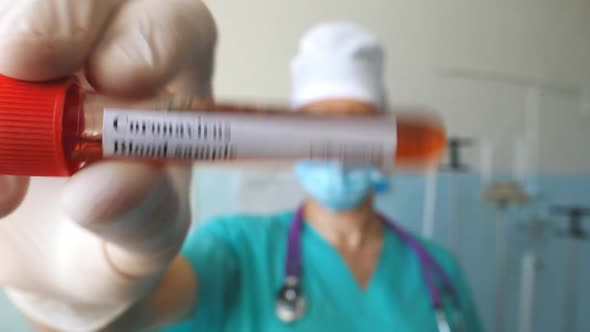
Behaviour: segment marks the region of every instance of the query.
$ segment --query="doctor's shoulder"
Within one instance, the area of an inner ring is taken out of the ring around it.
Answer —
[[[442,267],[448,275],[452,278],[459,277],[462,273],[462,269],[456,256],[452,254],[449,250],[445,248],[441,245],[431,240],[426,239],[422,237],[414,235],[419,242],[428,252]]]
[[[270,214],[231,214],[216,216],[194,226],[188,236],[187,242],[192,237],[197,237],[210,236],[220,238],[233,242],[253,241],[286,236],[289,225],[295,213],[294,209]]]

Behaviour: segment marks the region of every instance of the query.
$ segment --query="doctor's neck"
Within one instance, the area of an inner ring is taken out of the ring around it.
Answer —
[[[338,247],[346,247],[353,250],[362,248],[368,243],[381,238],[383,233],[383,225],[373,207],[373,201],[372,197],[367,197],[360,205],[351,210],[335,212],[326,208],[316,201],[312,199],[307,200],[305,204],[304,217],[307,222],[330,243]]]

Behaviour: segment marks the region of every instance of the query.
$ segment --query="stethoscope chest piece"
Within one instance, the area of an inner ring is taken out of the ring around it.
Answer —
[[[290,323],[300,319],[304,315],[306,308],[306,302],[299,285],[299,281],[295,278],[287,278],[285,285],[278,291],[275,307],[277,317],[283,322]]]
[[[449,317],[442,308],[436,308],[435,313],[437,322],[438,332],[462,332],[465,330],[463,329],[464,325],[462,315],[460,312],[455,312],[454,307]],[[455,327],[451,328],[451,325]]]
[[[437,332],[452,332],[450,326],[449,322],[446,316],[446,314],[442,308],[438,308],[435,310],[435,314],[437,323]]]

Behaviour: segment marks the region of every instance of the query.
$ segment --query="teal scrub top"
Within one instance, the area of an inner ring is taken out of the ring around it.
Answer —
[[[377,268],[365,290],[360,287],[345,262],[334,248],[309,225],[305,223],[302,232],[302,287],[308,304],[306,313],[302,319],[293,323],[282,323],[275,314],[275,303],[277,292],[283,284],[288,231],[294,211],[270,216],[232,216],[217,218],[198,227],[190,233],[182,252],[192,265],[199,278],[197,303],[193,316],[164,330],[168,332],[199,331],[252,331],[256,332],[305,331],[313,332],[338,331],[366,331],[429,332],[437,331],[434,313],[417,256],[391,231],[387,229]],[[441,265],[450,277],[457,289],[466,332],[476,332],[483,331],[467,285],[455,259],[440,247],[430,242],[422,241],[425,247]]]

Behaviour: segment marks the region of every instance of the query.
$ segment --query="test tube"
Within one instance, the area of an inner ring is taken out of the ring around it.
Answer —
[[[159,162],[170,161],[204,161],[209,162],[312,159],[373,163],[385,169],[420,169],[436,167],[442,158],[446,144],[446,134],[439,118],[426,113],[409,112],[394,114],[384,112],[372,115],[323,113],[289,112],[288,108],[266,108],[253,105],[223,104],[201,98],[172,96],[137,102],[110,99],[82,89],[73,77],[53,82],[31,83],[0,76],[0,174],[28,176],[70,176],[89,164],[106,159],[129,159]]]

